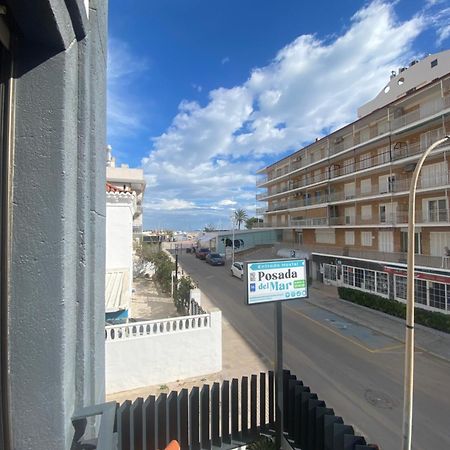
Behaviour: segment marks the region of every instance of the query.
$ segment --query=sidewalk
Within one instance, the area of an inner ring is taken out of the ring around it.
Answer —
[[[404,343],[405,339],[405,321],[399,318],[377,311],[343,300],[338,298],[337,288],[333,286],[320,285],[311,287],[309,302],[321,308],[329,311],[341,316],[350,321],[356,322],[373,330]],[[450,334],[445,333],[417,324],[415,326],[415,346],[416,350],[422,350],[436,357],[444,360],[450,363]]]

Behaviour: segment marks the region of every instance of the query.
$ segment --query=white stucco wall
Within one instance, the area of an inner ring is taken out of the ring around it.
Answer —
[[[133,232],[132,230],[135,199],[133,194],[115,193],[107,193],[106,216],[106,272],[118,270],[127,272],[128,287],[126,289],[128,292],[128,297],[131,298],[133,271]]]
[[[132,257],[133,243],[132,234],[133,212],[131,199],[127,202],[113,202],[109,193],[107,197],[106,220],[106,269],[108,270],[125,268],[126,267],[130,268],[132,275]],[[115,196],[124,194],[112,194]]]
[[[108,394],[146,386],[162,384],[182,379],[219,372],[222,368],[222,336],[221,311],[214,311],[205,315],[144,322],[120,326],[107,327],[106,352],[106,390]],[[115,339],[111,340],[111,330],[115,331]],[[190,327],[186,330],[186,321],[190,321]],[[196,327],[192,329],[192,320],[195,320]],[[183,330],[179,329],[182,321],[183,325]],[[204,318],[208,318],[206,327]],[[199,318],[202,324],[198,327]]]

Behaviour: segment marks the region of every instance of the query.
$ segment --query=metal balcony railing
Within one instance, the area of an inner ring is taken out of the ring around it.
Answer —
[[[389,149],[384,152],[364,160],[341,166],[336,165],[328,167],[326,171],[319,174],[305,174],[302,179],[290,182],[288,186],[282,189],[278,188],[273,190],[269,193],[261,193],[256,196],[257,200],[265,199],[271,196],[308,186],[324,181],[329,180],[329,181],[342,176],[351,174],[364,169],[373,168],[394,161],[421,154],[426,150],[427,146],[420,143],[408,145],[390,150]],[[431,139],[428,146],[439,139],[440,135],[435,138]],[[447,180],[440,178],[446,184]],[[429,187],[437,185],[432,183]],[[436,150],[438,151],[441,146]]]
[[[390,131],[394,131],[407,125],[425,119],[446,109],[450,108],[450,95],[436,99],[421,108],[402,115],[387,121],[386,117],[381,119],[378,123],[370,127],[369,132],[362,137],[358,132],[362,131],[357,129],[350,139],[343,140],[329,145],[328,156],[331,156],[380,136]],[[314,162],[312,155],[306,153],[300,161],[294,161],[288,166],[282,169],[278,169],[271,172],[257,180],[256,185],[260,186],[267,182],[287,174],[300,168],[305,167]],[[406,157],[399,155],[391,159],[396,159]],[[409,156],[416,153],[409,151]]]
[[[426,118],[431,116],[441,111],[450,107],[450,96],[446,96],[443,98],[439,98],[432,101],[424,105],[420,108],[395,118],[391,122],[391,129],[396,130],[410,124]]]
[[[406,225],[408,222],[408,211],[398,211],[396,212],[380,212],[369,217],[361,215],[342,215],[334,217],[315,217],[290,220],[290,225],[297,227],[305,227],[328,226],[332,227],[339,226],[353,226],[394,225]],[[432,209],[424,210],[418,209],[416,212],[416,224],[435,224],[448,223],[450,215],[448,209]]]

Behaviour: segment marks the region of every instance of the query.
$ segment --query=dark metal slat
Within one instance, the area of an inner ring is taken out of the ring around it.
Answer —
[[[230,428],[230,389],[228,380],[224,380],[222,384],[221,391],[221,431],[222,439],[224,443],[231,443]]]
[[[220,431],[219,432],[220,416],[220,388],[219,383],[215,382],[217,383],[213,383],[211,390],[211,435],[212,445],[217,446],[221,446]]]
[[[144,422],[143,429],[144,450],[156,450],[156,444],[155,440],[156,436],[155,429],[155,418],[156,414],[155,407],[155,396],[148,396],[144,403],[143,410],[144,408]]]

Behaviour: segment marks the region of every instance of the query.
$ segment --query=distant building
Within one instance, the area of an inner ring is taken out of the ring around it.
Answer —
[[[130,168],[127,164],[123,164],[119,167],[116,167],[115,159],[111,154],[111,147],[108,147],[106,177],[108,183],[115,187],[131,192],[135,192],[136,196],[136,206],[133,219],[133,236],[138,239],[142,239],[143,225],[143,201],[146,184],[143,169],[135,168]]]
[[[132,289],[133,269],[133,219],[136,208],[136,192],[116,187],[107,182],[106,187],[106,268],[105,295],[105,305],[106,321],[112,322],[129,318]]]
[[[450,133],[450,50],[411,62],[409,67],[393,72],[388,83],[378,95],[358,110],[359,119],[259,171],[258,187],[264,189],[256,197],[266,205],[257,211],[264,216],[264,226],[282,229],[284,241],[311,253],[313,264],[313,276],[327,283],[346,286],[402,301],[406,300],[406,264],[409,189],[412,173],[419,158],[430,145]],[[447,143],[438,147],[426,160],[419,179],[416,201],[416,301],[422,308],[450,313],[450,286],[449,257],[445,249],[450,247],[449,199],[450,189],[449,167],[450,147]]]

